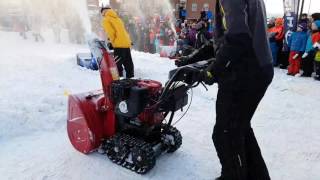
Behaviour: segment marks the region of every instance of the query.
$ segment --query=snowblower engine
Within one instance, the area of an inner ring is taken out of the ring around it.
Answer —
[[[158,156],[165,152],[171,153],[176,151],[182,145],[182,137],[180,132],[176,128],[171,125],[176,111],[180,110],[188,104],[188,91],[199,84],[199,73],[201,69],[207,66],[208,62],[194,64],[173,70],[169,74],[169,80],[163,88],[161,83],[153,80],[119,79],[117,68],[114,59],[110,56],[106,47],[101,41],[95,39],[90,42],[91,51],[97,60],[101,77],[103,89],[102,90],[69,96],[68,122],[67,126],[69,138],[74,148],[83,153],[87,154],[96,150],[105,155],[113,162],[140,174],[146,173],[154,167]],[[169,118],[166,117],[170,114]]]
[[[119,120],[123,123],[130,124],[136,126],[140,126],[143,124],[153,125],[161,122],[162,118],[157,116],[153,116],[155,109],[152,108],[155,104],[160,95],[163,86],[159,82],[150,80],[141,80],[123,79],[125,80],[114,81],[111,86],[111,94],[112,100],[115,105],[115,113]],[[118,128],[122,128],[119,125]]]

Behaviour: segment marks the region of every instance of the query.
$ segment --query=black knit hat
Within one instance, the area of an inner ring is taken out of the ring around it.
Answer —
[[[110,6],[103,6],[100,11],[101,15],[103,11],[108,9],[112,9],[111,8]]]
[[[314,21],[319,20],[320,20],[320,13],[315,13],[310,16],[312,17]]]

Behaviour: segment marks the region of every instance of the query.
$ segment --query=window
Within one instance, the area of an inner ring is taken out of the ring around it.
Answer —
[[[192,3],[192,11],[195,12],[197,11],[197,5],[198,7],[197,3]]]

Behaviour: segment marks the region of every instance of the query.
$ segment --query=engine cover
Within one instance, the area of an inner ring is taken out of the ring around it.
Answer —
[[[146,107],[152,104],[152,99],[158,95],[161,91],[162,86],[159,82],[148,80],[139,80],[126,79],[113,82],[111,86],[111,93],[113,101],[115,105],[115,114],[130,118],[136,117],[144,111]]]

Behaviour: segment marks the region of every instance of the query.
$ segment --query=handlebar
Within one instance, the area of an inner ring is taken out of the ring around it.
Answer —
[[[199,75],[201,71],[208,67],[211,63],[211,62],[215,61],[215,57],[211,59],[197,62],[198,63],[191,64],[184,66],[178,68],[171,71],[170,70],[169,77],[170,81],[172,79],[175,81],[180,81],[185,83],[189,85],[190,86],[194,85],[193,84],[201,81],[201,79],[199,79]]]
[[[215,57],[211,59],[197,62],[198,63],[191,64],[184,66],[178,68],[170,71],[169,74],[169,80],[166,84],[162,93],[160,97],[160,99],[162,99],[166,96],[170,89],[173,83],[177,82],[181,82],[187,84],[188,86],[188,88],[192,88],[196,87],[201,83],[200,74],[201,71],[209,66],[211,62],[215,61]]]

